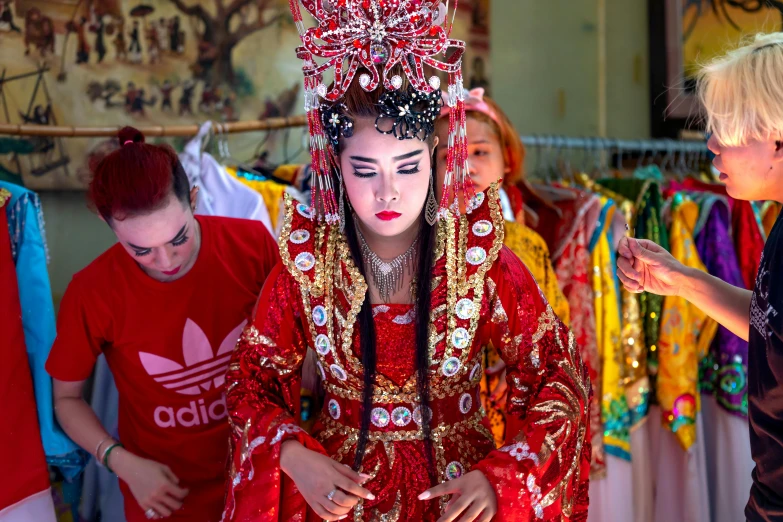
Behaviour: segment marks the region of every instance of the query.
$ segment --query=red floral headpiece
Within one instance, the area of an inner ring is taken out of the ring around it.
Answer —
[[[429,94],[439,90],[441,82],[437,72],[448,74],[449,135],[446,177],[440,207],[440,217],[445,213],[450,201],[455,212],[459,212],[458,197],[464,197],[468,211],[474,207],[475,194],[468,176],[466,125],[464,104],[465,94],[461,71],[461,61],[465,48],[465,42],[449,38],[451,27],[447,22],[447,9],[440,0],[289,0],[290,8],[303,45],[297,48],[297,56],[303,60],[305,103],[311,139],[311,149],[314,178],[312,187],[315,210],[320,219],[335,223],[338,216],[336,200],[331,178],[331,163],[335,160],[322,118],[321,100],[334,104],[340,101],[357,75],[359,83],[365,91],[372,92],[382,84],[387,92],[399,91],[404,79],[390,73],[399,63],[412,87],[418,92]],[[318,24],[306,30],[300,9],[300,2]],[[333,71],[333,82],[330,89],[323,83],[323,73]],[[425,68],[429,68],[432,73],[428,78]]]

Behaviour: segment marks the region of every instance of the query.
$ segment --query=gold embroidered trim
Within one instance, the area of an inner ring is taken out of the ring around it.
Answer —
[[[7,189],[1,188],[0,189],[0,208],[4,207],[7,202],[11,199],[12,195]]]

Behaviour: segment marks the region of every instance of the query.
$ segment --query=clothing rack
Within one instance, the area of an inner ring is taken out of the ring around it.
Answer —
[[[61,137],[81,137],[85,138],[102,137],[115,137],[121,127],[84,127],[14,124],[0,124],[0,135],[24,136]],[[229,134],[273,130],[307,126],[307,122],[305,114],[296,116],[224,123],[215,122],[216,132]],[[194,123],[193,125],[166,126],[142,126],[137,127],[146,137],[157,136],[194,136],[198,134],[200,126]]]
[[[533,136],[520,136],[525,146],[532,147],[560,149],[575,149],[620,152],[681,153],[694,153],[707,151],[706,141],[689,140],[689,141],[666,139],[634,140],[623,140],[595,137],[571,137],[551,135],[537,135]]]

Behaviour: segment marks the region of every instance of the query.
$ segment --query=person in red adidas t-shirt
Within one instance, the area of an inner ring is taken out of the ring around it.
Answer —
[[[116,234],[118,242],[73,278],[62,300],[58,320],[58,334],[47,363],[47,370],[53,376],[56,414],[61,426],[72,439],[120,477],[128,522],[162,518],[192,522],[217,522],[222,514],[229,430],[223,384],[230,357],[268,274],[280,258],[277,246],[261,222],[194,215],[197,188],[192,188],[173,149],[144,143],[143,134],[129,127],[118,134],[122,147],[102,160],[95,169],[88,193],[95,209]],[[104,353],[119,390],[119,442],[110,437],[81,394],[99,354]]]

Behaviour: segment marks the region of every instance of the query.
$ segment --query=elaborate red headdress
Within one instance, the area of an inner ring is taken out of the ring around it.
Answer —
[[[449,135],[446,177],[438,215],[443,215],[452,200],[454,209],[459,212],[458,197],[465,197],[467,210],[473,209],[475,194],[468,178],[466,127],[461,61],[465,48],[465,42],[449,38],[451,26],[448,22],[448,8],[439,0],[288,0],[303,45],[297,48],[297,56],[303,60],[305,103],[311,139],[311,149],[314,177],[312,186],[314,209],[319,218],[331,223],[338,219],[337,205],[331,175],[331,164],[335,161],[334,150],[330,150],[330,138],[325,130],[321,100],[337,105],[358,73],[360,86],[369,93],[382,85],[387,92],[399,94],[404,79],[391,73],[399,63],[413,89],[412,97],[423,94],[433,100],[441,84],[437,71],[448,74]],[[408,106],[400,106],[400,116],[408,117],[407,126],[428,119],[428,114],[406,114]],[[300,2],[318,24],[306,30],[299,6]],[[323,83],[323,73],[333,70],[333,82],[329,88]],[[339,115],[332,113],[329,120],[336,126],[340,123]],[[421,136],[422,132],[413,132],[404,137]],[[432,76],[426,77],[425,68],[432,70]]]

